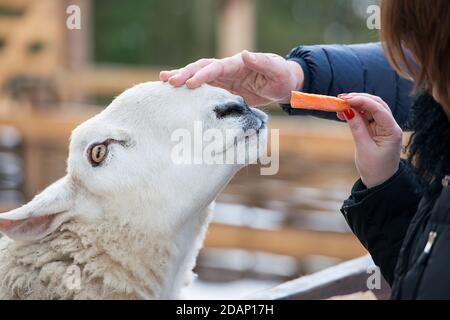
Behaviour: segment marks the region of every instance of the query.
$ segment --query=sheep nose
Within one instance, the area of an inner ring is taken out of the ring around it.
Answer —
[[[228,117],[238,117],[252,112],[248,106],[247,106],[245,102],[241,101],[237,102],[231,102],[221,105],[217,106],[214,110],[215,113],[217,118],[220,119]]]

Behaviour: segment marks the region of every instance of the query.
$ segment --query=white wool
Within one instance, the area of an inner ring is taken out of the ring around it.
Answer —
[[[0,240],[1,259],[0,268],[1,282],[0,299],[140,299],[175,298],[170,291],[165,296],[161,289],[174,280],[167,277],[172,263],[176,262],[181,250],[186,250],[176,245],[177,234],[160,234],[157,230],[139,231],[129,225],[121,225],[116,221],[106,221],[97,225],[86,224],[72,221],[66,223],[55,232],[36,243],[26,243],[16,242],[5,237]],[[75,266],[81,271],[81,288],[70,290],[67,286],[68,269]],[[200,246],[194,244],[186,253],[191,257],[184,262],[183,270],[186,281],[190,275]],[[201,243],[204,235],[206,220],[198,222],[197,242]],[[182,286],[185,282],[177,285]]]
[[[0,238],[0,299],[161,299],[176,298],[181,288],[191,280],[196,257],[201,247],[211,216],[210,205],[232,176],[240,169],[243,165],[176,165],[171,161],[170,152],[173,145],[169,135],[178,128],[184,128],[192,132],[194,121],[201,121],[211,128],[227,129],[241,126],[246,117],[218,119],[213,111],[218,104],[242,103],[241,99],[221,89],[205,86],[195,90],[177,88],[158,82],[139,84],[126,91],[114,100],[109,107],[74,130],[70,143],[67,175],[50,186],[26,205],[7,213],[0,214],[0,228],[8,237]],[[122,141],[108,146],[108,156],[100,166],[94,168],[87,158],[89,146],[109,139]],[[245,116],[258,118],[260,123],[266,120],[265,115],[254,111]],[[249,135],[250,147],[255,147],[257,138]],[[8,230],[9,222],[19,222],[19,227]],[[261,130],[260,137],[265,140],[265,130]],[[46,223],[32,224],[40,219]]]

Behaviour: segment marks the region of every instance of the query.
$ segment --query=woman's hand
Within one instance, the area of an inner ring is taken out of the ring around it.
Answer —
[[[279,55],[268,53],[252,53],[244,50],[243,52],[223,59],[201,59],[180,69],[169,71],[161,71],[159,80],[166,81],[175,86],[185,85],[190,88],[196,88],[206,83],[226,89],[235,94],[242,96],[250,106],[261,106],[272,102],[285,103],[289,103],[292,90],[301,90],[303,87],[304,76],[303,71],[299,64],[293,61],[288,61]]]
[[[386,181],[396,173],[399,167],[401,148],[402,150],[402,130],[396,122],[388,106],[381,98],[367,94],[362,93],[342,94],[339,97],[347,101],[352,108],[342,113],[338,113],[338,117],[342,120],[347,120],[352,133],[356,148],[355,160],[357,168],[363,182],[367,188],[371,188],[381,184]]]

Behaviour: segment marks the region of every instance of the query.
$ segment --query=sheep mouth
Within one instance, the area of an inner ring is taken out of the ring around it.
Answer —
[[[229,152],[233,152],[237,149],[239,145],[245,144],[247,152],[248,152],[248,148],[252,148],[256,145],[259,151],[260,138],[262,140],[262,135],[266,133],[267,127],[267,118],[266,114],[260,111],[259,114],[252,111],[246,116],[239,119],[240,128],[238,129],[234,138],[230,137],[230,143],[228,143],[228,137],[225,145],[223,145],[221,149],[213,153],[214,156],[219,156],[225,154]],[[258,158],[260,156],[258,151]],[[230,129],[234,131],[236,129]],[[231,143],[231,138],[233,139]]]
[[[253,112],[252,112],[250,117],[245,117],[242,122],[242,130],[244,130],[245,136],[251,136],[253,135],[253,131],[256,131],[256,134],[259,134],[259,131],[265,129],[266,125],[267,118],[263,118],[263,117]],[[249,133],[251,134],[246,134]]]
[[[237,148],[240,143],[245,143],[246,147],[250,147],[250,139],[254,137],[256,137],[256,144],[258,144],[262,132],[267,129],[266,124],[267,123],[261,122],[261,124],[256,128],[251,128],[247,129],[244,131],[244,135],[240,137],[235,137],[234,142],[231,144],[225,147],[221,153],[225,153],[232,149],[233,149]]]

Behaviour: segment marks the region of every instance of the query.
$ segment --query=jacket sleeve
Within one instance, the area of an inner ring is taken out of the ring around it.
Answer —
[[[415,182],[414,175],[406,161],[402,160],[398,172],[383,184],[368,190],[361,181],[357,181],[352,190],[351,196],[345,201],[341,210],[351,229],[371,255],[376,265],[380,268],[383,275],[388,282],[392,284],[394,271],[401,246],[411,221],[417,210],[421,195]]]
[[[412,104],[412,99],[410,95],[413,83],[400,77],[391,67],[380,43],[370,43],[357,45],[338,45],[304,46],[293,49],[287,58],[300,63],[305,75],[303,92],[336,96],[341,93],[364,92],[379,96],[387,102],[400,126],[404,127]],[[288,105],[282,105],[283,109],[291,115],[311,115],[329,119],[337,120],[336,115],[332,113],[316,111],[293,109]]]

